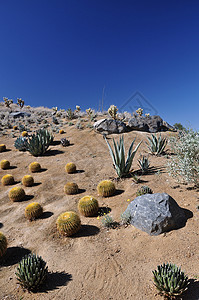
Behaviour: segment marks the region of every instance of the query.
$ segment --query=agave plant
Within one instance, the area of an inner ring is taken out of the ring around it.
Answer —
[[[146,173],[147,173],[148,170],[150,165],[148,158],[144,156],[142,156],[139,160],[138,158],[138,163],[143,174]]]
[[[120,137],[120,142],[116,144],[116,143],[113,137],[114,150],[113,151],[110,145],[105,136],[104,137],[109,148],[110,153],[113,161],[114,167],[117,173],[120,178],[128,175],[130,171],[134,157],[142,141],[139,143],[133,151],[133,147],[135,140],[136,139],[134,139],[129,148],[127,158],[125,163],[125,154],[124,141],[123,137],[124,136]]]
[[[17,268],[17,272],[15,273],[18,281],[19,281],[20,285],[29,290],[36,290],[45,280],[47,275],[48,269],[48,267],[46,267],[46,263],[41,257],[34,254],[29,254],[24,257],[20,262]]]
[[[162,138],[160,133],[159,137],[156,136],[156,134],[151,134],[151,137],[148,137],[148,144],[146,141],[146,144],[150,152],[155,155],[159,155],[163,153],[165,148],[167,144],[167,140],[166,138]]]
[[[14,144],[15,148],[19,150],[20,151],[27,151],[28,147],[28,142],[26,137],[18,137],[15,142]]]
[[[174,264],[168,264],[164,264],[157,267],[157,270],[152,271],[153,275],[154,275],[153,279],[155,285],[162,295],[163,295],[170,298],[174,298],[177,296],[181,295],[187,289],[189,282],[188,277],[182,272],[180,268],[179,268]]]
[[[35,134],[31,135],[28,140],[28,148],[27,150],[34,156],[39,156],[44,154],[47,150],[50,144],[53,140],[53,136],[51,132],[50,132],[46,129],[38,129]]]

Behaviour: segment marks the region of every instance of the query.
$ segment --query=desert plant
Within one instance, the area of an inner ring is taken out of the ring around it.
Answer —
[[[67,163],[65,167],[65,171],[69,174],[75,173],[76,171],[76,165],[74,163],[70,162],[71,163]]]
[[[65,147],[70,145],[70,141],[65,138],[62,138],[61,140],[61,144],[64,148]]]
[[[29,166],[29,170],[33,173],[40,172],[41,168],[41,165],[37,162],[32,162]]]
[[[193,183],[197,186],[199,186],[199,132],[193,131],[191,128],[186,131],[182,131],[179,137],[172,137],[169,141],[173,150],[175,155],[171,157],[168,163],[168,170],[169,174],[178,180],[184,183]]]
[[[69,120],[70,120],[74,119],[75,115],[72,109],[70,108],[66,110],[66,115]]]
[[[4,144],[0,144],[0,152],[5,152],[6,150],[6,145]]]
[[[108,214],[107,214],[103,216],[101,220],[102,225],[107,228],[109,228],[113,227],[114,223],[115,223],[112,217]]]
[[[152,189],[147,186],[143,186],[137,190],[136,195],[136,196],[140,196],[146,194],[151,194],[154,192],[151,190]]]
[[[69,195],[76,194],[78,193],[78,185],[75,183],[71,182],[67,182],[64,187],[64,192]]]
[[[117,106],[113,105],[111,105],[108,110],[108,113],[111,117],[112,118],[115,120],[117,117],[117,113],[118,109]]]
[[[20,187],[16,187],[12,188],[9,192],[9,199],[14,202],[22,201],[25,197],[26,194],[25,193],[24,189]]]
[[[54,137],[53,136],[51,132],[46,129],[38,129],[35,134],[31,135],[28,140],[28,145],[27,150],[34,156],[39,156],[44,154],[47,150]]]
[[[37,218],[38,218],[42,215],[43,211],[43,210],[42,206],[38,203],[37,202],[33,202],[26,206],[25,211],[25,217],[29,220],[31,221],[36,219]]]
[[[79,200],[78,207],[79,212],[83,215],[87,217],[95,216],[97,214],[99,207],[97,199],[91,196],[85,196]]]
[[[182,131],[186,131],[186,128],[180,123],[176,123],[172,126],[177,130]]]
[[[142,108],[138,108],[136,111],[136,113],[140,116],[144,115],[143,114],[143,109]]]
[[[17,130],[18,129],[17,125],[14,125],[13,128],[13,130]]]
[[[59,132],[59,134],[64,134],[64,130],[62,129],[60,129]]]
[[[29,290],[37,290],[42,283],[46,280],[46,278],[48,271],[48,267],[46,266],[46,262],[41,258],[43,257],[38,256],[35,254],[28,254],[30,255],[25,255],[25,256],[20,262],[17,267],[16,273],[16,277],[21,286]]]
[[[56,223],[59,233],[67,236],[71,236],[75,234],[80,228],[81,224],[81,221],[79,217],[75,212],[71,211],[67,212],[65,212],[60,215],[57,219]]]
[[[17,98],[17,105],[19,105],[21,109],[22,107],[23,109],[24,104],[24,100],[20,99],[22,98]]]
[[[10,108],[10,105],[13,104],[13,100],[11,99],[9,99],[5,97],[3,97],[4,105],[8,108]]]
[[[28,137],[28,132],[27,131],[23,131],[22,133],[22,137]]]
[[[34,181],[33,177],[29,175],[24,175],[26,176],[23,176],[22,180],[22,184],[26,187],[30,187],[34,185]]]
[[[15,148],[19,150],[20,151],[27,151],[28,147],[27,137],[26,139],[26,137],[18,137],[15,142],[14,144]]]
[[[116,190],[115,184],[112,181],[108,180],[104,180],[100,182],[97,187],[97,190],[99,194],[100,195],[104,197],[108,197],[114,195],[114,194]]]
[[[3,176],[1,180],[2,185],[6,186],[7,185],[13,185],[15,183],[14,178],[11,174],[7,174]]]
[[[133,147],[135,140],[135,138],[133,141],[130,146],[127,157],[126,162],[125,161],[125,154],[124,141],[123,137],[124,136],[120,137],[120,142],[116,144],[114,138],[113,139],[114,149],[113,151],[109,143],[106,138],[107,137],[104,137],[107,144],[109,148],[110,153],[113,161],[114,167],[117,173],[120,178],[128,175],[130,171],[134,157],[141,143],[142,142],[139,143],[133,151]]]
[[[164,151],[167,144],[167,140],[166,138],[162,138],[160,133],[159,137],[156,136],[156,134],[151,134],[151,137],[147,137],[148,141],[147,143],[146,141],[146,144],[151,154],[158,155],[162,154]]]
[[[146,174],[150,166],[150,164],[148,158],[144,156],[142,156],[139,160],[138,158],[138,163],[143,174]]]
[[[121,214],[120,218],[121,220],[121,224],[124,225],[129,225],[131,222],[131,218],[132,218],[131,214],[129,210],[125,211],[125,212]]]
[[[8,242],[7,244],[7,240],[4,234],[0,232],[0,258],[6,253]]]
[[[1,170],[2,169],[6,170],[4,169],[9,169],[10,167],[10,162],[7,160],[2,160],[0,163]]]
[[[180,268],[179,268],[174,264],[168,264],[164,264],[157,267],[157,270],[152,271],[154,283],[157,288],[160,292],[163,295],[170,298],[175,297],[180,295],[185,291],[187,290],[189,282],[188,277],[182,272]]]

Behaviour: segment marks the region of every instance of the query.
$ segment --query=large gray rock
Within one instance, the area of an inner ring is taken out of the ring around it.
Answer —
[[[10,115],[11,116],[14,118],[24,117],[27,116],[25,117],[29,117],[32,115],[30,113],[24,112],[11,112]]]
[[[129,129],[131,130],[135,130],[147,132],[156,133],[157,132],[170,130],[175,131],[175,129],[161,118],[160,116],[139,116],[135,115],[129,120],[128,125]]]
[[[148,233],[150,235],[158,235],[165,232],[185,226],[187,218],[183,209],[179,207],[177,203],[172,197],[165,193],[156,193],[154,194],[146,194],[138,197],[133,200],[128,206],[125,213],[130,213],[131,217],[131,224],[137,228]]]
[[[117,133],[122,133],[127,132],[127,128],[125,124],[121,121],[112,119],[101,119],[93,124],[94,129],[99,132],[102,133],[108,134]]]

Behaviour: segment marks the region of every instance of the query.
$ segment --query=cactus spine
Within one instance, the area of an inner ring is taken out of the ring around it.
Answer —
[[[76,194],[78,193],[78,186],[77,184],[72,182],[69,182],[65,184],[64,188],[64,192],[69,195]]]
[[[11,185],[15,183],[14,178],[11,174],[7,174],[3,176],[1,180],[2,184],[2,185],[6,186],[7,185]]]
[[[25,192],[23,188],[19,187],[16,187],[12,188],[9,192],[9,199],[14,202],[22,201],[25,197]]]
[[[97,187],[97,190],[99,194],[100,195],[104,197],[108,197],[113,195],[114,194],[116,190],[115,185],[112,181],[108,180],[104,180],[100,182]]]
[[[25,217],[29,220],[31,221],[37,219],[35,218],[39,218],[42,215],[43,211],[43,210],[42,206],[38,203],[36,202],[32,202],[34,203],[30,203],[25,209]]]
[[[79,200],[78,207],[79,212],[86,217],[91,217],[96,215],[98,211],[99,207],[98,202],[94,197],[90,196],[85,196]]]
[[[71,236],[75,234],[80,228],[81,224],[81,221],[79,217],[75,212],[69,211],[70,212],[65,212],[60,215],[57,219],[56,223],[59,233],[67,236]]]

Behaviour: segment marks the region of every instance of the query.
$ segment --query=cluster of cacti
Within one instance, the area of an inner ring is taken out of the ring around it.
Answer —
[[[4,144],[0,144],[0,152],[5,152],[6,150],[6,145]]]
[[[124,141],[123,137],[124,136],[120,137],[120,142],[116,144],[114,139],[113,138],[114,149],[113,151],[109,143],[106,138],[107,137],[104,137],[107,144],[109,148],[110,153],[113,161],[114,167],[117,173],[120,178],[129,175],[129,174],[130,171],[134,157],[141,143],[142,142],[139,143],[133,151],[133,147],[135,140],[135,138],[133,141],[130,146],[127,157],[126,162],[125,159],[125,154]]]
[[[62,138],[61,140],[61,144],[64,148],[65,147],[70,145],[70,141],[65,138]]]
[[[78,193],[78,185],[75,183],[71,182],[67,182],[64,187],[64,192],[69,195],[76,194]]]
[[[16,187],[12,188],[9,192],[9,199],[14,202],[22,201],[24,199],[26,195],[24,189],[20,187]]]
[[[14,145],[16,149],[18,149],[20,151],[27,151],[28,149],[28,142],[26,137],[18,137],[15,141]]]
[[[4,234],[0,232],[0,258],[4,255],[7,249],[7,244],[8,246],[7,240]]]
[[[79,212],[83,215],[87,217],[91,217],[96,215],[98,211],[99,207],[97,199],[91,196],[85,196],[79,200],[78,206]]]
[[[71,163],[67,163],[65,167],[65,171],[70,174],[77,172],[76,171],[76,165],[74,163],[70,162]]]
[[[162,154],[164,151],[167,144],[167,140],[166,138],[162,138],[160,133],[159,137],[156,136],[156,134],[151,134],[151,137],[146,138],[148,139],[148,144],[146,141],[146,144],[151,154],[158,155]]]
[[[72,120],[75,116],[75,115],[72,109],[70,108],[66,110],[66,115],[68,119]]]
[[[47,274],[48,272],[48,268],[46,265],[46,263],[41,257],[34,254],[29,254],[24,257],[20,262],[17,267],[16,276],[18,281],[22,287],[27,289],[30,290],[36,290],[46,279]]]
[[[34,178],[30,175],[26,175],[24,176],[23,176],[22,180],[22,184],[26,187],[30,187],[34,185]]]
[[[54,138],[51,132],[50,132],[46,129],[40,129],[36,131],[36,133],[31,135],[28,140],[28,148],[27,150],[34,156],[39,156],[44,154],[47,150],[50,144],[53,140]]]
[[[38,203],[36,202],[32,202],[34,203],[30,203],[25,209],[25,217],[29,220],[31,221],[37,219],[35,218],[39,218],[42,215],[43,211],[43,210],[42,206]]]
[[[144,156],[142,156],[139,160],[138,158],[138,163],[140,167],[143,174],[147,173],[148,170],[150,165],[148,158]]]
[[[6,170],[4,169],[9,169],[10,167],[10,162],[7,160],[2,160],[0,163],[0,165],[1,169]]]
[[[2,185],[6,186],[7,185],[13,185],[15,182],[14,178],[11,174],[7,174],[3,176],[1,180]]]
[[[91,119],[93,115],[93,111],[90,107],[89,109],[86,109],[86,112],[89,118]]]
[[[29,166],[30,173],[31,172],[33,173],[40,172],[41,168],[41,165],[37,162],[32,162]]]
[[[21,109],[22,107],[23,109],[24,104],[24,100],[20,99],[22,98],[17,98],[17,105],[19,105]]]
[[[143,114],[143,109],[142,108],[138,108],[136,111],[136,113],[140,116],[144,115]]]
[[[3,97],[3,100],[6,107],[10,108],[10,105],[13,104],[13,100],[11,99],[9,99],[5,97]]]
[[[182,272],[180,268],[179,268],[174,264],[168,264],[164,264],[157,267],[157,270],[152,271],[153,275],[154,283],[157,288],[160,292],[163,295],[170,298],[181,295],[185,290],[186,292],[189,282],[188,277]]]
[[[27,131],[23,131],[22,133],[22,137],[28,137],[28,132]]]
[[[65,212],[59,215],[56,222],[57,228],[60,234],[66,235],[67,236],[71,236],[75,234],[80,228],[81,224],[81,221],[79,217],[75,212],[71,211],[67,212]]]
[[[117,106],[113,105],[111,105],[108,110],[108,114],[112,117],[110,118],[116,119],[117,117],[117,113],[118,109]]]
[[[99,194],[100,195],[104,197],[108,197],[114,195],[114,194],[116,190],[115,184],[112,181],[108,180],[104,180],[100,182],[97,187],[97,190]]]
[[[143,186],[137,190],[136,195],[136,196],[140,196],[146,194],[151,194],[154,192],[151,190],[152,189],[147,186]]]

